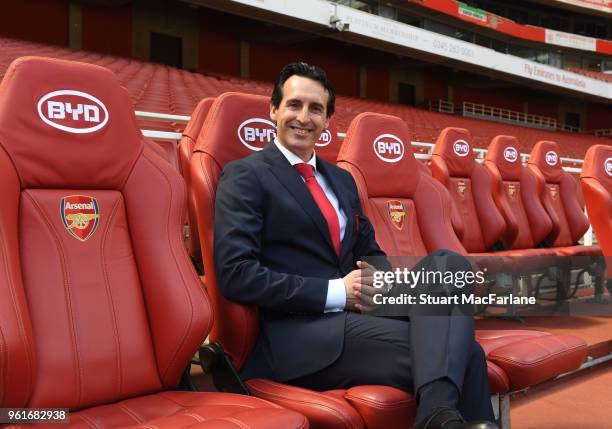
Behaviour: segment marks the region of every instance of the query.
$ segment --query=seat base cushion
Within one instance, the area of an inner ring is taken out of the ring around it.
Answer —
[[[81,428],[85,429],[130,428],[182,429],[187,428],[200,429],[253,429],[257,428],[268,429],[285,428],[306,429],[310,426],[304,416],[296,412],[284,409],[277,405],[257,398],[227,393],[167,391],[73,412],[70,415],[70,423],[61,426],[73,429]],[[25,429],[33,427],[39,428],[49,426],[50,429],[57,429],[57,425],[49,424],[29,425],[11,426],[14,428],[21,427]]]
[[[520,390],[537,384],[567,372],[575,370],[587,359],[587,345],[583,339],[570,335],[559,335],[536,331],[524,330],[478,330],[475,337],[483,347],[488,361],[497,365],[505,372],[509,380],[511,390]]]

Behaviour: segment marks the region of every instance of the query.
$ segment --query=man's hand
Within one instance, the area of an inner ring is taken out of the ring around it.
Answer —
[[[373,277],[376,270],[373,266],[362,261],[358,261],[357,264],[358,269],[352,271],[343,278],[346,292],[346,309],[350,311],[361,312],[368,312],[374,308],[373,295],[380,291],[373,287]]]

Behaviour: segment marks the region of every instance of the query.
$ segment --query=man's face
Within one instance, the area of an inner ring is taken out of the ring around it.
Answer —
[[[328,125],[326,108],[329,95],[320,82],[301,76],[293,75],[285,83],[283,87],[283,97],[278,108],[271,106],[270,117],[277,125],[277,136],[280,143],[306,162],[311,158],[314,147],[321,134]]]

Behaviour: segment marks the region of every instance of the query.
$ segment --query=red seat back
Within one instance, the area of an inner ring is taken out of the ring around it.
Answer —
[[[190,120],[186,126],[181,140],[178,147],[178,153],[180,168],[187,187],[188,199],[188,221],[190,229],[189,243],[188,250],[191,257],[197,260],[201,260],[201,255],[199,237],[195,212],[195,197],[191,189],[190,162],[192,153],[195,147],[196,141],[201,130],[207,115],[214,101],[213,96],[200,101],[192,113]]]
[[[437,249],[443,248],[461,253],[466,251],[454,234],[451,222],[451,200],[446,190],[432,178],[423,172],[413,154],[410,144],[410,134],[406,124],[400,118],[374,113],[362,113],[352,120],[338,157],[338,165],[351,173],[356,182],[363,209],[375,228],[377,242],[388,255],[417,256],[424,256]]]
[[[450,194],[463,222],[463,228],[462,243],[468,252],[476,253],[490,251],[494,244],[500,239],[505,229],[505,222],[495,205],[491,192],[491,180],[484,167],[476,162],[472,148],[472,139],[469,131],[461,128],[446,128],[440,133],[432,154],[431,167],[433,176],[448,189]]]
[[[577,183],[573,176],[562,169],[558,146],[554,141],[539,141],[532,150],[528,164],[528,168],[533,172],[539,182],[539,186],[545,188],[542,200],[544,206],[553,223],[553,229],[546,239],[549,244],[555,247],[575,245],[588,229],[589,223],[579,204],[577,196]]]
[[[258,320],[256,308],[235,303],[224,298],[218,287],[215,270],[213,248],[214,218],[214,207],[216,190],[223,168],[228,162],[245,157],[262,148],[275,138],[275,126],[269,119],[270,103],[268,97],[237,93],[225,93],[218,97],[213,104],[206,119],[203,130],[199,135],[191,161],[191,180],[196,203],[196,214],[206,276],[206,283],[216,316],[215,324],[210,336],[211,340],[219,342],[230,356],[236,366],[241,367],[253,348],[258,333]]]
[[[581,175],[581,183],[587,211],[590,221],[597,236],[604,255],[608,257],[612,256],[612,146],[604,145],[594,145],[589,148],[586,154]],[[608,277],[612,279],[612,266],[608,265]],[[609,262],[612,262],[609,257]]]
[[[109,70],[96,66],[42,58],[27,57],[15,61],[8,70],[0,87],[0,252],[0,368],[0,407],[64,407],[79,409],[175,387],[183,371],[210,328],[211,314],[209,304],[183,247],[181,232],[186,194],[179,173],[144,144],[128,94]]]
[[[335,163],[341,146],[342,141],[338,138],[337,133],[336,121],[333,116],[330,120],[328,128],[323,132],[315,146],[316,155],[322,159],[331,163]]]
[[[496,136],[489,145],[484,164],[492,180],[492,187],[494,200],[506,223],[506,228],[503,238],[504,244],[510,249],[527,249],[535,247],[548,236],[552,228],[552,222],[542,205],[540,196],[544,191],[542,186],[538,187],[537,179],[521,163],[518,140],[512,136]]]

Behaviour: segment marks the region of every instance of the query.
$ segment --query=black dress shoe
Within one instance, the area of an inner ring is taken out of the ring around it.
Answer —
[[[480,421],[466,422],[461,415],[456,409],[447,407],[442,407],[436,409],[425,421],[415,426],[415,429],[499,429],[499,427],[494,423],[487,421]]]

